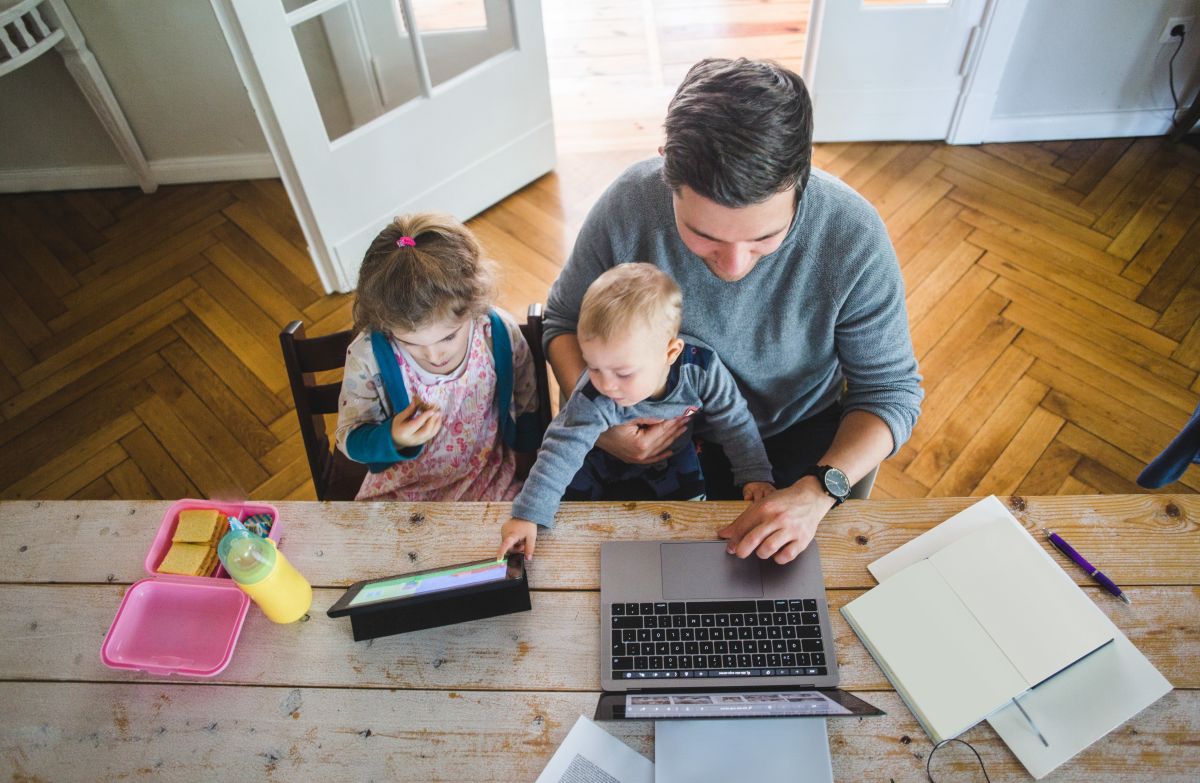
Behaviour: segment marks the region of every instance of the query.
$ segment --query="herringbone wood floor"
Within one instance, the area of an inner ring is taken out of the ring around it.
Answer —
[[[937,144],[836,144],[817,147],[815,162],[861,191],[884,216],[904,269],[913,337],[928,397],[913,439],[880,470],[876,496],[1133,492],[1136,473],[1184,425],[1200,394],[1200,153],[1157,138],[953,147]],[[0,495],[10,498],[240,496],[276,499],[314,496],[276,340],[280,325],[301,317],[312,335],[348,327],[350,296],[323,296],[280,183],[270,180],[168,187],[149,197],[130,189],[0,197],[0,306]],[[711,53],[778,57],[801,50],[805,3],[612,1],[583,12],[577,4],[548,4],[546,21],[560,146],[558,169],[470,221],[505,273],[501,305],[516,313],[544,298],[589,206],[622,167],[653,152],[666,99],[688,62]],[[1200,491],[1200,468],[1192,467],[1173,491]]]

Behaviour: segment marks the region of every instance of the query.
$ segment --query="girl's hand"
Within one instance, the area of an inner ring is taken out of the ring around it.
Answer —
[[[772,484],[764,482],[750,482],[743,486],[743,499],[752,502],[766,497],[774,492],[775,488]]]
[[[514,518],[510,518],[502,526],[500,531],[502,542],[496,559],[503,559],[510,551],[523,553],[526,561],[532,562],[538,527],[534,522]]]
[[[432,438],[440,431],[443,421],[441,413],[436,409],[422,409],[418,402],[413,402],[406,408],[395,415],[392,420],[391,433],[393,441],[397,448],[420,446]]]

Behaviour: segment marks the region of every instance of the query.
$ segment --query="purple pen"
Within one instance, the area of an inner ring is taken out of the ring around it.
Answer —
[[[1043,528],[1043,532],[1047,535],[1052,545],[1083,570],[1110,593],[1129,605],[1131,602],[1121,589],[1098,569],[1093,566],[1081,555],[1056,533]]]

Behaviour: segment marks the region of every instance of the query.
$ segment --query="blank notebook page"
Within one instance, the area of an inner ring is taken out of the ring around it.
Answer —
[[[947,584],[928,559],[908,567],[846,606],[843,610],[875,656],[935,741],[957,735],[1028,687],[1024,679]]]
[[[994,523],[943,548],[929,560],[1031,687],[1113,639],[1113,631],[1090,600],[1024,530],[1010,524]]]

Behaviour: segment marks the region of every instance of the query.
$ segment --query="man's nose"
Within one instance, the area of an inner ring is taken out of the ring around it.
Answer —
[[[739,277],[744,273],[751,262],[750,248],[746,245],[740,244],[732,244],[724,247],[718,259],[718,265],[721,271],[730,277]]]

